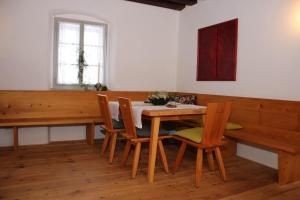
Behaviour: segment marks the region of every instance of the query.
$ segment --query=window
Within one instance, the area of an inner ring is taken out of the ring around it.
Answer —
[[[54,86],[60,87],[61,86],[71,86],[94,85],[99,82],[101,83],[105,83],[106,57],[107,29],[107,25],[105,24],[90,22],[66,19],[59,18],[55,18],[55,30],[54,53],[54,63],[53,80]]]

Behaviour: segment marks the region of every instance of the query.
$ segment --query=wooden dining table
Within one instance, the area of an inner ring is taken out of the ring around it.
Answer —
[[[151,120],[151,133],[149,147],[148,169],[148,182],[150,183],[154,183],[155,166],[157,150],[160,122],[163,121],[176,121],[192,119],[203,116],[204,115],[206,111],[206,107],[199,107],[201,108],[195,108],[177,109],[173,109],[151,110],[146,110],[148,109],[143,110],[142,114],[142,118]]]

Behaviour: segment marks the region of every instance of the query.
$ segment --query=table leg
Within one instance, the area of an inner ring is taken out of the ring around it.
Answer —
[[[160,122],[160,118],[158,117],[154,117],[152,118],[151,129],[151,133],[149,147],[149,151],[148,170],[148,181],[149,183],[153,183],[154,182],[154,178],[155,166],[157,150],[158,138]]]

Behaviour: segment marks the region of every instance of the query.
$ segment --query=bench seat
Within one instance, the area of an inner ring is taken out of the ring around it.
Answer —
[[[224,135],[228,138],[234,140],[235,142],[239,141],[252,144],[259,145],[259,146],[275,152],[278,154],[278,184],[282,185],[296,181],[300,181],[300,169],[299,171],[300,163],[300,139],[299,137],[300,133],[296,131],[291,131],[279,129],[262,127],[258,127],[256,128],[245,128],[240,130],[230,131],[226,131]]]
[[[95,129],[95,125],[98,124],[102,123],[102,121],[100,117],[67,117],[63,118],[29,118],[7,119],[0,119],[0,127],[3,128],[13,128],[14,146],[14,150],[17,151],[18,149],[19,142],[18,137],[18,128],[24,127],[45,126],[57,126],[64,125],[62,126],[77,125],[85,125],[86,127],[86,139],[88,144],[93,145],[94,141]]]
[[[243,141],[263,146],[273,150],[280,151],[282,151],[293,154],[299,154],[300,152],[300,142],[294,139],[288,139],[286,138],[265,133],[260,130],[256,129],[242,129],[240,130],[226,131],[224,135],[228,137],[236,139],[240,141]],[[293,135],[293,133],[290,134]]]

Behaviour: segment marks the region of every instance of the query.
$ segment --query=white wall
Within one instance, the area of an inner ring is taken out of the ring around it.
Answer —
[[[42,1],[38,0],[0,0],[0,35],[0,65],[1,69],[0,78],[0,89],[47,89],[50,87],[51,57],[51,47],[52,43],[51,38],[53,25],[51,23],[51,15],[59,13],[67,13],[84,14],[93,17],[102,19],[108,22],[110,31],[109,38],[109,87],[114,90],[169,90],[174,91],[176,88],[176,78],[177,52],[178,12],[166,9],[129,2],[122,0],[46,0]]]
[[[299,93],[300,80],[299,76],[300,72],[300,1],[294,0],[270,0],[266,1],[258,0],[205,0],[200,2],[195,6],[187,8],[180,13],[178,66],[177,87],[178,91],[196,92],[201,93],[266,98],[296,100],[300,100],[300,91]],[[197,29],[232,19],[239,18],[238,58],[237,71],[237,81],[233,82],[196,82],[197,44]],[[245,157],[275,167],[274,154],[263,151],[244,145],[238,145],[238,154]]]
[[[86,15],[109,22],[109,88],[115,90],[132,90],[136,91],[159,90],[174,91],[176,86],[177,46],[179,13],[171,10],[121,0],[23,0],[0,0],[0,90],[46,90],[50,88],[52,67],[51,62],[53,26],[51,18],[56,14],[72,13]],[[49,138],[52,141],[71,139],[85,139],[84,126],[83,127],[38,128],[22,129],[20,135],[20,144],[34,144],[48,143]],[[8,146],[12,144],[12,131],[8,129],[0,129],[0,146]]]

